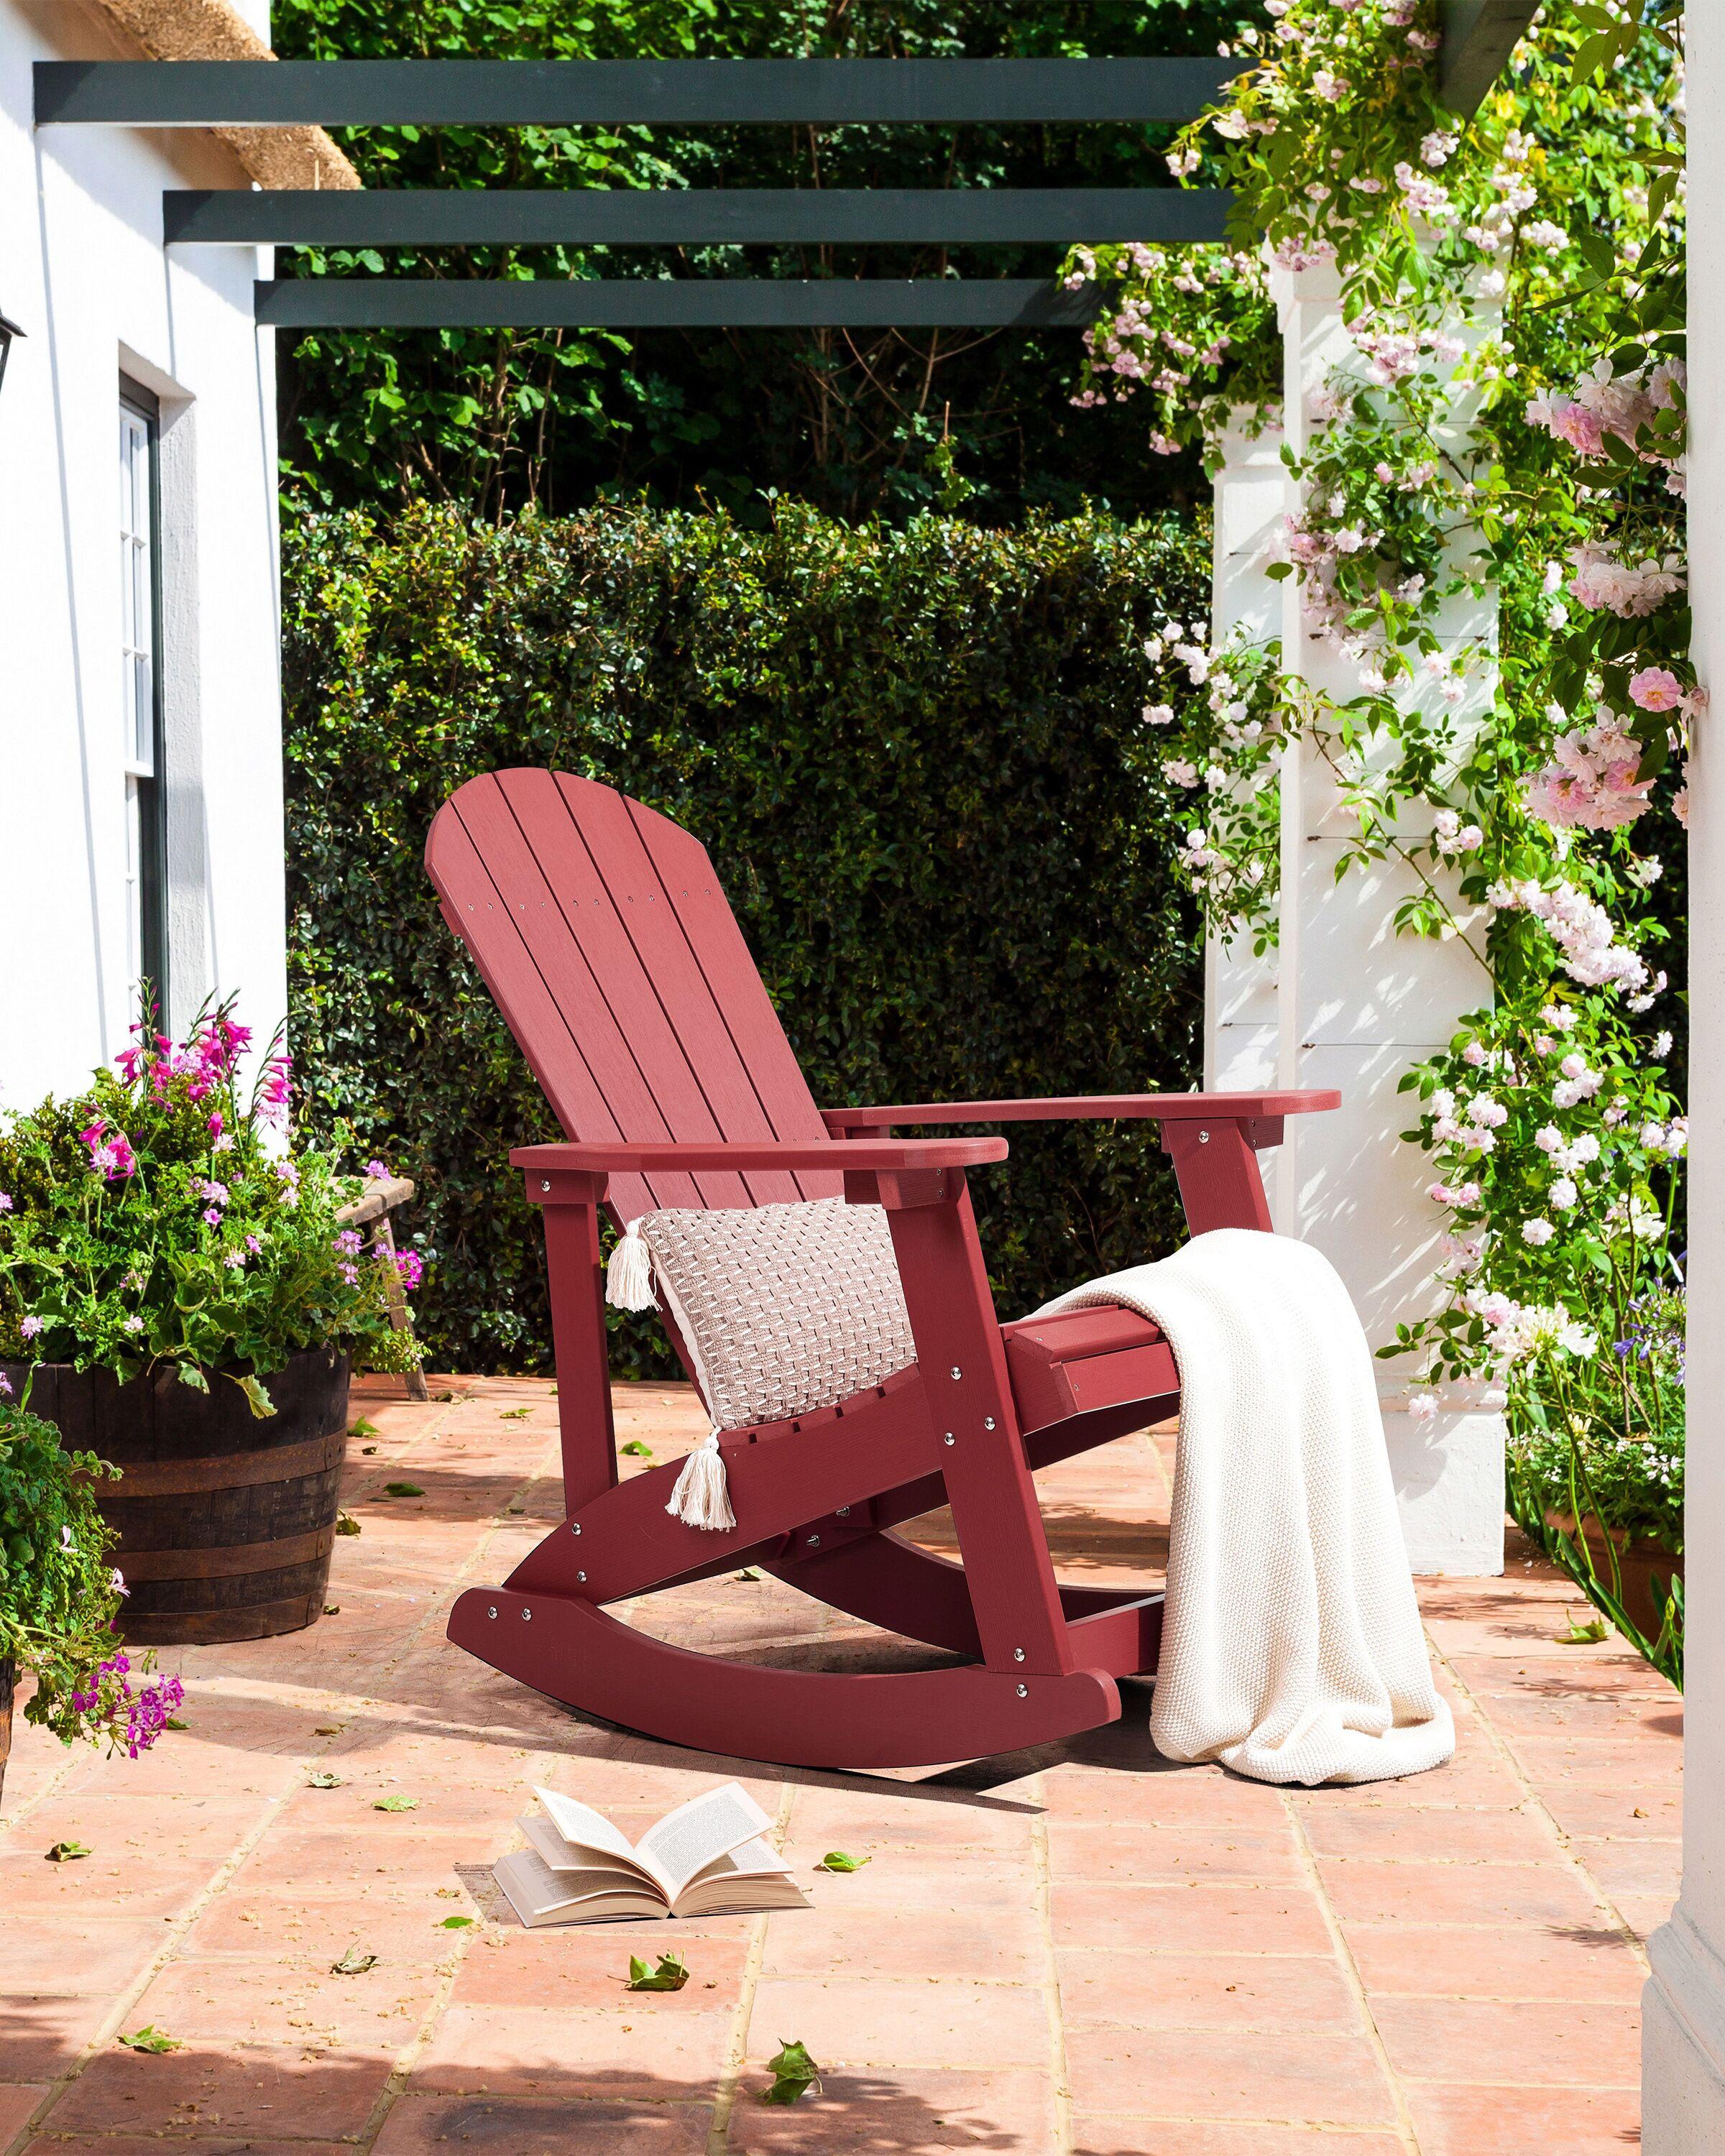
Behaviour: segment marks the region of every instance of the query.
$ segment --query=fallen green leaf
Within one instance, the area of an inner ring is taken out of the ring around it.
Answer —
[[[424,1492],[420,1486],[404,1481],[388,1482],[385,1486],[385,1494],[392,1497],[415,1497],[424,1496]]]
[[[74,1840],[56,1841],[45,1853],[47,1861],[57,1863],[63,1863],[89,1856],[93,1852],[88,1846]]]
[[[812,2088],[818,2093],[821,2087],[818,2067],[800,2041],[781,2039],[781,2049],[766,2065],[776,2078],[769,2087],[758,2092],[762,2102],[783,2105],[793,2104]]]
[[[377,1439],[381,1434],[379,1428],[362,1415],[351,1426],[350,1435],[364,1439]]]
[[[171,2052],[183,2047],[180,2041],[174,2039],[152,2025],[146,2025],[131,2034],[118,2034],[116,2041],[121,2045],[139,2052],[157,2054]]]
[[[417,1809],[418,1799],[398,1794],[393,1794],[374,1801],[373,1808],[385,1812],[400,1812]]]
[[[439,1928],[451,1930],[469,1928],[474,1925],[476,1920],[470,1917],[461,1915],[452,1915],[442,1920]]]
[[[309,1775],[307,1786],[319,1789],[328,1789],[343,1786],[342,1778],[331,1771],[321,1770]]]
[[[326,1616],[331,1616],[341,1614],[341,1605],[330,1604],[323,1605],[321,1614]]]
[[[520,1407],[513,1409],[500,1411],[500,1419],[525,1419],[533,1412],[531,1407]]]
[[[164,1726],[167,1731],[183,1732],[188,1729],[189,1724],[181,1718],[171,1717],[167,1718]]]
[[[335,1532],[341,1536],[358,1536],[362,1531],[360,1523],[345,1511],[339,1512]]]
[[[368,1445],[362,1447],[362,1452],[363,1455],[369,1456],[375,1455],[377,1450],[377,1445]]]
[[[762,1576],[757,1568],[752,1567],[746,1567],[740,1571],[737,1577],[739,1582],[747,1583],[758,1582]]]
[[[340,1958],[331,1965],[331,1973],[347,1975],[365,1973],[376,1965],[377,1958],[374,1953],[362,1951],[355,1941]]]
[[[1608,1637],[1608,1628],[1603,1618],[1596,1617],[1584,1622],[1571,1622],[1565,1630],[1554,1635],[1559,1644],[1589,1644],[1604,1641]]]
[[[859,1860],[841,1851],[829,1851],[814,1869],[831,1873],[853,1873],[873,1860],[867,1857]]]
[[[435,1401],[441,1404],[454,1403],[459,1395],[453,1390],[447,1390],[432,1396]]]
[[[669,1952],[661,1956],[655,1968],[639,1957],[630,1956],[628,1989],[633,1992],[675,1992],[681,1989],[689,1980],[690,1971],[679,1954]]]
[[[626,1455],[650,1459],[654,1457],[651,1450],[644,1442],[638,1440],[629,1441],[620,1447],[620,1451]]]

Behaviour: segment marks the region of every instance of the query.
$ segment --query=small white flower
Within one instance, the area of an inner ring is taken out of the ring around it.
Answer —
[[[1551,1241],[1556,1231],[1550,1221],[1543,1218],[1532,1218],[1523,1221],[1521,1231],[1523,1241],[1534,1247],[1542,1247]]]
[[[1578,1201],[1579,1193],[1576,1183],[1565,1176],[1553,1181],[1548,1193],[1549,1202],[1553,1209],[1562,1211],[1572,1209]]]
[[[1411,1420],[1418,1422],[1430,1421],[1435,1414],[1438,1408],[1437,1396],[1432,1392],[1409,1394],[1407,1404],[1407,1412]]]
[[[69,1526],[63,1523],[60,1529],[61,1542],[60,1546],[63,1552],[70,1550],[74,1546],[74,1539],[72,1531]]]

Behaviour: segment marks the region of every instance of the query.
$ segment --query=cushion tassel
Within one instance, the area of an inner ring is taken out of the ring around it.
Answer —
[[[726,1470],[719,1447],[719,1430],[716,1424],[701,1445],[687,1456],[665,1511],[692,1527],[713,1531],[730,1531],[737,1524],[728,1501]]]
[[[639,1231],[639,1219],[629,1221],[612,1251],[607,1267],[606,1301],[610,1306],[636,1312],[659,1307],[652,1286],[650,1255]]]

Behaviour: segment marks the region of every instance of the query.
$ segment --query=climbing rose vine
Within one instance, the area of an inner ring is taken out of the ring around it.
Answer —
[[[1158,453],[1291,423],[1291,502],[1271,576],[1294,581],[1301,645],[1344,664],[1355,692],[1322,693],[1273,639],[1173,647],[1200,696],[1160,722],[1168,773],[1190,798],[1178,854],[1214,931],[1266,947],[1276,936],[1280,760],[1296,741],[1332,778],[1353,826],[1341,868],[1390,863],[1398,930],[1460,942],[1476,962],[1480,1002],[1445,1052],[1404,1074],[1440,1250],[1441,1307],[1384,1348],[1412,1359],[1414,1413],[1432,1411],[1443,1380],[1505,1377],[1523,1458],[1559,1446],[1575,1498],[1681,1548],[1681,1355],[1664,1302],[1681,1287],[1674,1236],[1686,1126],[1666,1077],[1680,1024],[1660,887],[1687,814],[1682,761],[1705,703],[1692,670],[1682,531],[1685,431],[1681,23],[1658,0],[1548,7],[1471,121],[1438,102],[1436,0],[1270,0],[1230,47],[1242,69],[1217,107],[1176,137],[1168,162],[1181,182],[1235,190],[1230,244],[1178,254],[1129,245],[1076,250],[1066,275],[1110,280],[1078,403],[1137,398]],[[1276,291],[1302,274],[1334,278],[1344,335],[1302,413],[1281,414]]]

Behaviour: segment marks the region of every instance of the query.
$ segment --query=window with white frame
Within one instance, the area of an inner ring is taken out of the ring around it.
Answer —
[[[161,604],[157,456],[158,408],[154,396],[122,377],[119,412],[122,762],[126,791],[126,890],[129,993],[146,980],[165,1021],[167,988],[159,647]]]

